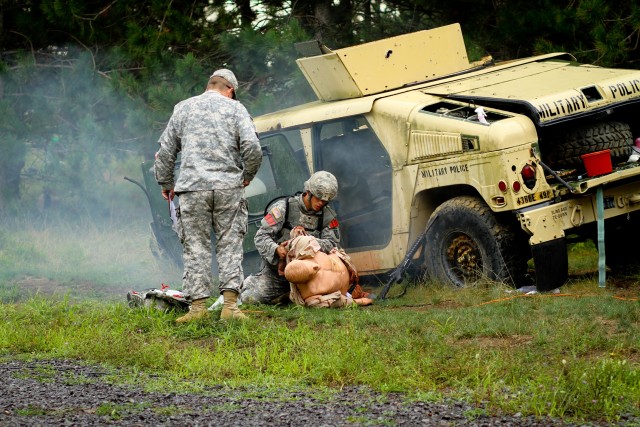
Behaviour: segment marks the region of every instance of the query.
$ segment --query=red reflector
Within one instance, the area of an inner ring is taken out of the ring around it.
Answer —
[[[520,191],[521,187],[521,185],[519,181],[514,181],[512,184],[513,191],[516,193]]]
[[[499,180],[498,186],[501,192],[506,192],[508,187],[506,182],[501,180],[500,182]]]

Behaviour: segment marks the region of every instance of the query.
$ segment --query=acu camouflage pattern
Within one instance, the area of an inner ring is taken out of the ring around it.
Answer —
[[[338,192],[338,185],[337,180],[334,175],[326,171],[317,171],[304,183],[304,190],[310,192],[319,199],[327,202],[335,198]]]
[[[270,267],[263,259],[260,271],[258,273],[249,276],[244,279],[240,296],[243,303],[252,304],[272,304],[289,303],[290,284],[283,276],[279,276],[276,268]]]
[[[175,106],[173,114],[159,140],[160,148],[157,155],[154,167],[156,181],[165,189],[175,188],[175,192],[209,190],[231,188],[240,188],[243,180],[251,181],[257,172],[262,161],[262,152],[253,122],[247,110],[240,102],[230,99],[215,91],[208,91],[202,94],[180,102]],[[174,173],[177,154],[181,152],[180,173],[176,183]]]
[[[166,128],[159,139],[160,149],[157,154],[154,169],[157,182],[165,189],[174,188],[180,202],[180,220],[182,231],[184,271],[182,291],[191,301],[209,297],[212,291],[211,256],[211,228],[216,236],[216,255],[218,263],[220,292],[227,290],[239,292],[243,280],[242,261],[242,241],[247,229],[248,212],[242,182],[253,179],[261,164],[262,156],[260,145],[251,117],[243,105],[214,91],[209,91],[188,99],[177,104]],[[174,174],[177,153],[181,153],[180,173],[176,183]]]
[[[279,244],[290,239],[290,229],[285,226],[285,213],[288,207],[288,221],[291,227],[303,226],[308,234],[316,237],[323,252],[328,253],[340,244],[340,232],[336,221],[332,224],[336,217],[335,211],[328,205],[324,207],[322,212],[316,212],[306,208],[302,199],[303,193],[286,199],[277,200],[271,207],[268,212],[275,220],[275,224],[271,225],[263,218],[261,225],[254,238],[256,249],[263,259],[273,266],[277,266],[279,259],[276,254],[276,250]],[[322,227],[318,227],[321,216],[323,221]]]
[[[180,220],[182,228],[184,273],[182,291],[192,300],[209,297],[213,288],[211,269],[212,257],[211,229],[213,228],[216,238],[216,256],[219,274],[219,291],[231,290],[239,294],[244,276],[241,263],[243,258],[242,242],[247,230],[248,206],[242,192],[235,189],[222,189],[222,190],[187,192],[180,194]]]
[[[259,303],[266,304],[275,303],[282,300],[289,302],[288,296],[290,289],[288,281],[277,273],[277,267],[279,260],[276,251],[279,243],[290,239],[290,229],[285,226],[285,211],[288,205],[289,211],[287,220],[292,227],[303,226],[308,234],[316,237],[322,251],[328,253],[334,248],[340,247],[340,233],[335,211],[328,205],[323,208],[323,213],[307,210],[302,199],[302,194],[285,199],[280,199],[273,204],[267,213],[277,221],[272,225],[263,219],[254,239],[257,250],[261,256],[262,262],[260,271],[254,275],[248,276],[244,281],[241,295],[242,301],[251,304]],[[318,231],[317,227],[322,215],[323,219],[322,228]]]

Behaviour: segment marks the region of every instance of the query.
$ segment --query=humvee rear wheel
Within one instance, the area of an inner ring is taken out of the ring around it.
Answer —
[[[468,286],[487,280],[504,282],[513,286],[521,283],[526,273],[528,258],[522,250],[523,246],[518,243],[518,238],[508,226],[499,223],[487,205],[480,198],[464,196],[446,201],[435,210],[427,225],[424,267],[431,278],[440,282],[458,287]]]
[[[592,124],[574,129],[564,134],[556,141],[545,141],[543,148],[543,156],[550,167],[556,169],[583,169],[581,155],[606,149],[610,150],[613,164],[626,161],[631,152],[633,141],[630,126],[626,123],[612,121]]]

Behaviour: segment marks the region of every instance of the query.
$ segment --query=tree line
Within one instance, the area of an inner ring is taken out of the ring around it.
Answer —
[[[95,215],[109,215],[110,205],[104,202],[124,195],[115,187],[112,172],[141,158],[149,158],[157,148],[156,141],[176,102],[201,92],[211,71],[226,66],[238,75],[241,87],[238,95],[254,116],[314,99],[314,95],[296,66],[295,43],[315,39],[334,49],[456,22],[460,22],[471,61],[490,53],[497,61],[557,51],[570,52],[581,62],[605,66],[633,68],[639,67],[640,5],[624,0],[491,0],[409,1],[383,0],[255,1],[191,0],[0,0],[0,213],[14,209],[51,208],[57,205],[74,206]]]

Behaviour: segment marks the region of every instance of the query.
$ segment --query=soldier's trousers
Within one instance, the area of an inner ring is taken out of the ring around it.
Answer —
[[[246,277],[242,286],[241,297],[243,303],[254,304],[278,304],[289,303],[290,284],[283,276],[279,276],[275,267],[271,267],[263,260],[261,268],[259,272],[253,275]]]
[[[218,265],[220,293],[228,289],[239,293],[244,276],[242,268],[243,252],[243,239],[247,231],[248,209],[242,187],[231,189],[179,193],[180,211],[180,219],[182,228],[184,273],[183,278],[183,292],[192,300],[210,297],[212,289],[212,252],[211,231],[212,227],[216,238],[216,247],[215,252]]]

